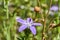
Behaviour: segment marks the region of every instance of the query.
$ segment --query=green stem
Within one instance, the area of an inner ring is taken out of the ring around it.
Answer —
[[[4,31],[5,29],[4,34],[6,38],[6,40],[10,40],[10,30],[7,26],[6,28],[6,23],[7,22],[3,21]]]
[[[4,11],[6,12],[7,20],[9,18],[9,14],[8,11],[9,13],[8,6],[9,0],[4,0],[4,9],[5,7]]]
[[[17,40],[16,29],[14,29],[14,36],[15,34],[14,39],[15,40]],[[14,21],[16,18],[16,12],[14,15]],[[16,25],[17,23],[13,21],[13,25],[15,23]],[[15,27],[17,26],[15,25],[14,25]],[[13,28],[14,28],[14,27],[13,26]]]
[[[7,25],[10,25],[6,23],[8,23],[9,19],[8,21],[9,17],[9,13],[7,12],[9,12],[8,7],[9,0],[4,0],[4,11],[6,12],[6,16],[7,22],[4,24],[7,24],[6,27],[5,26],[6,30],[6,40],[10,40],[10,27]]]
[[[44,19],[43,29],[42,36],[42,40],[46,40],[45,33],[46,29],[45,31],[46,27],[46,19]]]
[[[43,29],[42,40],[47,40],[46,37],[46,22],[47,18],[49,15],[50,8],[52,3],[52,0],[50,0],[50,4],[47,14],[44,14],[44,20]]]

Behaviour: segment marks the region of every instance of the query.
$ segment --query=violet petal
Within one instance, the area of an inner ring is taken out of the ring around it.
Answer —
[[[33,23],[33,20],[31,18],[27,18],[27,22],[32,23]]]
[[[19,27],[18,31],[20,32],[26,29],[28,27],[25,25],[23,25]]]
[[[50,9],[50,10],[57,11],[58,11],[58,6],[52,6]]]
[[[32,34],[36,35],[36,30],[34,26],[31,26],[30,29],[32,33]]]
[[[17,16],[16,21],[22,24],[26,23],[26,21],[18,17]]]
[[[34,26],[41,26],[43,24],[39,23],[33,23]]]

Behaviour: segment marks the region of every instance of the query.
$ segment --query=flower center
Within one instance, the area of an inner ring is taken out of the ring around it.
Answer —
[[[26,24],[28,29],[29,28],[33,25],[31,24],[33,23],[29,22],[26,21],[25,26]]]
[[[30,28],[32,24],[31,23],[27,23],[28,28]]]

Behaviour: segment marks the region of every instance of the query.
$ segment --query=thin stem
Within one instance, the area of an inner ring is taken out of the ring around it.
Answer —
[[[16,29],[14,29],[14,33],[15,37],[14,35],[14,40],[18,40],[17,39]],[[16,16],[16,12],[14,15],[14,19],[12,20],[15,20]],[[13,21],[13,22],[17,24],[17,23]],[[17,26],[15,25],[14,25],[15,27]],[[14,28],[14,27],[13,26],[13,28]]]
[[[43,30],[42,35],[42,40],[47,40],[45,39],[45,35],[46,23],[46,18],[44,18],[42,13],[40,12],[38,12],[42,14],[41,15],[42,19],[44,19],[43,29],[42,32]],[[40,0],[38,0],[38,6],[40,6],[40,2],[39,4]]]
[[[37,0],[37,3],[39,7],[40,5],[40,0]]]
[[[60,12],[59,6],[60,8],[59,0],[58,1],[58,12]]]
[[[47,16],[45,17],[48,17],[50,9],[52,2],[52,0],[50,0],[50,5],[48,9]]]
[[[43,30],[42,35],[42,40],[46,40],[45,33],[46,29],[45,31],[46,27],[46,18],[44,18]]]
[[[3,0],[4,2],[4,11],[6,12],[6,16],[7,22],[5,23],[6,25],[7,23],[6,27],[4,28],[8,28],[6,30],[7,35],[6,33],[6,40],[11,40],[10,37],[10,27],[8,25],[10,24],[7,24],[8,22],[9,21],[8,18],[9,20],[9,15],[8,10],[9,12],[8,7],[9,0]]]
[[[50,5],[48,9],[47,15],[46,16],[46,20],[49,15],[50,8],[52,3],[52,0],[50,0]]]
[[[50,0],[50,4],[47,14],[45,16],[47,17],[44,17],[44,21],[43,28],[42,40],[46,40],[46,21],[49,14],[50,9],[52,2],[52,0]]]
[[[60,27],[60,23],[55,26],[51,27],[52,28]]]
[[[8,11],[9,13],[8,6],[9,0],[5,1],[7,0],[4,0],[4,7],[5,9],[4,10],[6,13],[7,20],[9,18],[9,14]]]
[[[50,27],[50,25],[54,20],[55,18],[54,17],[52,18],[51,19],[48,26]]]

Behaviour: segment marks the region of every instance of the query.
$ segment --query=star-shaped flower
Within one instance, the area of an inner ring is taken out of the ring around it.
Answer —
[[[35,26],[39,26],[43,24],[38,23],[34,23],[32,19],[31,18],[27,18],[27,20],[24,20],[18,17],[17,16],[16,21],[22,24],[19,28],[18,31],[21,32],[27,28],[29,28],[31,30],[32,34],[34,34],[35,36],[36,32]]]
[[[49,9],[53,11],[58,11],[58,6],[53,6]]]

